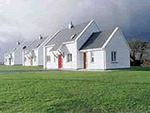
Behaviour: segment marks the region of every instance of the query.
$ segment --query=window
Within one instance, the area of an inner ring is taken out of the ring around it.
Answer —
[[[62,57],[63,55],[63,59],[65,57],[65,53],[63,51]]]
[[[92,51],[90,54],[91,59],[91,63],[94,62],[94,53]]]
[[[25,63],[27,59],[25,56],[24,59]]]
[[[36,62],[36,56],[34,56],[34,62]]]
[[[71,62],[72,60],[72,54],[67,54],[67,62]]]
[[[38,47],[42,44],[38,44],[37,47]]]
[[[50,56],[47,56],[47,61],[51,62],[49,61],[51,60]]]
[[[111,54],[111,60],[112,62],[116,62],[116,51],[112,51]]]
[[[74,39],[76,35],[77,34],[73,34],[71,37],[71,39]]]

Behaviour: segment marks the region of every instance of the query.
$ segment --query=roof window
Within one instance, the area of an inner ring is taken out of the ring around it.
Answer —
[[[73,34],[70,39],[74,39],[76,35],[77,34]]]
[[[42,44],[38,44],[37,47],[38,47]]]

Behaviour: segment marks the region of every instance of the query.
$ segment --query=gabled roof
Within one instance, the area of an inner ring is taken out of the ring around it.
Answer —
[[[11,52],[14,52],[21,48],[22,50],[23,48],[23,47],[28,45],[29,42],[25,42],[21,43],[21,44],[16,46]]]
[[[29,43],[30,42],[21,42],[18,46],[18,43],[12,50],[5,52],[5,55],[7,55],[17,51],[17,50],[21,48],[21,49]]]
[[[39,39],[39,38],[34,40],[29,46],[28,44],[28,47],[24,50],[30,50],[38,48],[47,38],[48,37],[43,37],[45,38]]]
[[[50,45],[54,45],[54,46],[51,50],[51,51],[55,51],[60,47],[62,43],[67,42],[74,41],[83,30],[88,24],[90,22],[86,22],[81,24],[76,25],[72,28],[70,29],[68,28],[60,30],[60,32],[50,41],[46,44],[46,46]]]
[[[91,49],[97,48],[101,48],[108,39],[109,37],[115,29],[117,27],[111,27],[113,28],[109,28],[109,29],[98,32],[94,32],[84,44],[80,49],[80,50]]]

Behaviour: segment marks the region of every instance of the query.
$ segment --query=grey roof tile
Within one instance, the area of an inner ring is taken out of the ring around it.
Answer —
[[[111,28],[109,28],[109,29],[98,32],[94,32],[84,44],[80,49],[80,50],[91,49],[97,48],[101,48],[107,40],[113,31],[114,31],[115,27]]]
[[[69,29],[68,28],[60,30],[60,32],[50,41],[45,45],[48,46],[46,45],[51,45],[55,44],[53,48],[52,47],[51,51],[55,51],[60,47],[62,43],[72,41],[74,41],[82,31],[88,24],[90,22],[86,22],[78,25],[75,25],[73,28]],[[70,38],[73,37],[73,39]],[[74,37],[72,36],[75,35]]]
[[[8,54],[16,51],[21,48],[23,49],[23,47],[28,45],[29,42],[21,42],[18,46],[18,43],[15,47],[15,49],[14,47],[11,51],[7,52]]]
[[[39,39],[39,38],[35,40],[29,45],[28,46],[25,50],[30,50],[38,48],[47,38],[48,37],[43,37],[45,38]]]

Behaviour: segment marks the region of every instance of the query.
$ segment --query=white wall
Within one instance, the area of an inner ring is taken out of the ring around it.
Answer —
[[[84,68],[84,66],[83,63],[84,65],[83,58],[83,53],[82,53],[78,51],[77,52],[77,60],[76,58],[77,62],[77,69]]]
[[[15,65],[16,55],[15,57],[15,52],[12,52],[12,54],[11,65]]]
[[[29,58],[31,56],[31,52],[29,52],[29,53],[25,55],[26,59],[25,63],[22,65],[27,66],[31,66],[31,61]],[[34,54],[36,57],[36,62],[33,57],[33,65],[32,66],[38,66],[38,49],[34,49],[33,52],[34,50]]]
[[[6,62],[3,64],[8,65],[9,65],[9,58],[10,54],[12,54],[11,65],[22,65],[23,62],[24,64],[23,59],[23,49],[22,48],[27,44],[24,43],[20,45],[18,45],[17,49],[16,47],[16,50],[11,51],[6,58],[6,55],[8,54],[5,54],[4,62]],[[7,63],[6,61],[7,58]]]
[[[43,65],[43,47],[41,46],[38,50],[38,65],[44,66]]]
[[[6,54],[5,53],[4,61],[4,65],[10,65],[9,63],[9,59],[12,54],[12,58],[14,59],[11,59],[11,65],[12,65],[16,64],[14,63],[15,61],[15,56],[14,58],[15,54],[13,51],[12,53]],[[11,55],[10,56],[10,54],[11,54]],[[6,60],[7,60],[7,61],[6,62]]]
[[[36,57],[36,62],[34,57],[33,59],[33,66],[38,66],[39,64],[39,58],[38,60],[39,56],[40,55],[44,55],[42,54],[38,54],[39,50],[38,52],[38,49],[35,49],[33,50]]]
[[[34,53],[34,54],[36,57],[36,61],[34,60],[35,58],[33,58],[33,65],[32,66],[36,66],[43,65],[43,60],[44,62],[43,57],[43,48],[41,47],[40,49],[36,48],[38,49],[33,49]],[[25,54],[26,59],[25,63],[22,64],[25,66],[31,66],[31,60],[30,61],[29,57],[26,57],[31,55],[31,52],[29,52],[26,56]],[[24,61],[23,60],[23,62],[24,62]]]
[[[77,69],[77,63],[76,58],[77,60],[76,47],[77,49],[76,44],[77,43],[69,43],[71,44],[66,44],[62,46],[60,51],[63,53],[64,53],[64,57],[62,57],[63,59],[63,69]],[[45,61],[46,63],[46,67],[44,68],[51,69],[58,69],[58,58],[56,58],[53,54],[53,53],[58,56],[60,53],[58,51],[52,52],[54,53],[50,52],[50,51],[52,47],[46,47],[48,48],[44,50],[46,50],[45,53],[46,51],[46,55],[45,57],[50,55],[51,61]],[[72,54],[72,62],[67,62],[67,54]],[[54,56],[56,61],[55,63],[54,61]]]
[[[120,29],[110,41],[107,45],[106,48],[106,61],[105,59],[106,63],[106,67],[104,68],[108,69],[121,68],[130,68],[130,54],[129,49],[127,45],[121,32],[120,33]],[[115,51],[117,52],[116,57],[116,63],[112,63],[111,60],[111,51]]]
[[[12,53],[13,59],[13,64],[11,65],[22,65],[22,47],[18,48],[15,52]]]
[[[46,53],[45,58],[45,64],[46,64],[45,68],[50,69],[58,69],[58,58],[56,58],[56,62],[54,62],[54,57],[53,53],[56,54],[57,56],[57,52],[52,52],[54,53],[50,52],[50,51],[52,48],[53,47],[48,47],[44,50],[46,50],[45,53]],[[47,61],[47,56],[50,56],[50,61]]]
[[[26,62],[25,60],[23,64],[25,66],[31,66],[31,60],[29,58],[31,54],[31,52],[27,53],[29,54],[24,55],[24,58],[26,58]],[[24,54],[24,53],[23,52],[23,54]]]
[[[96,51],[92,51],[94,56],[94,62],[91,62],[91,52],[89,52],[91,51],[87,52],[87,69],[102,69],[103,71],[104,67],[104,55],[105,51],[103,50],[100,51],[100,50]]]
[[[43,68],[46,68],[46,62],[45,59],[46,61],[45,55],[46,57],[46,53],[47,47],[44,46],[53,38],[50,36],[48,36],[46,40],[39,46],[41,47],[38,47],[38,64],[39,66],[43,66]],[[56,32],[56,34],[57,34],[57,33]],[[55,34],[54,33],[54,35],[55,35]]]
[[[79,50],[88,39],[92,34],[94,32],[99,32],[99,29],[95,23],[94,21],[81,36],[77,41],[77,60],[76,58],[77,62],[77,68],[83,68],[83,54],[80,53]]]
[[[33,49],[34,53],[36,57],[36,61],[35,62],[33,57],[33,66],[43,66],[44,63],[44,68],[46,68],[46,64],[45,64],[45,55],[47,54],[45,53],[45,47],[43,48],[43,46],[40,46],[39,48]],[[28,57],[26,57],[27,59],[25,63],[25,66],[32,66],[30,65],[30,59]],[[31,52],[29,52],[28,54],[31,54]],[[26,55],[25,56],[26,56]]]
[[[47,66],[46,61],[47,49],[48,48],[44,46],[43,49],[43,67],[45,70]]]
[[[24,49],[22,52],[22,66],[25,66],[25,62],[24,59],[25,61]]]
[[[26,62],[25,60],[23,64],[25,66],[32,66],[30,64],[30,60],[28,56],[29,55],[24,55],[24,57],[26,58]]]
[[[5,53],[4,56],[4,65],[9,65],[9,59],[7,55],[9,54]]]
[[[63,59],[63,68],[66,69],[77,69],[77,55],[76,48],[77,50],[76,42],[74,43],[67,44],[63,46],[62,45],[61,52],[65,54],[65,57]],[[67,62],[67,54],[72,54],[72,61],[71,62]]]

